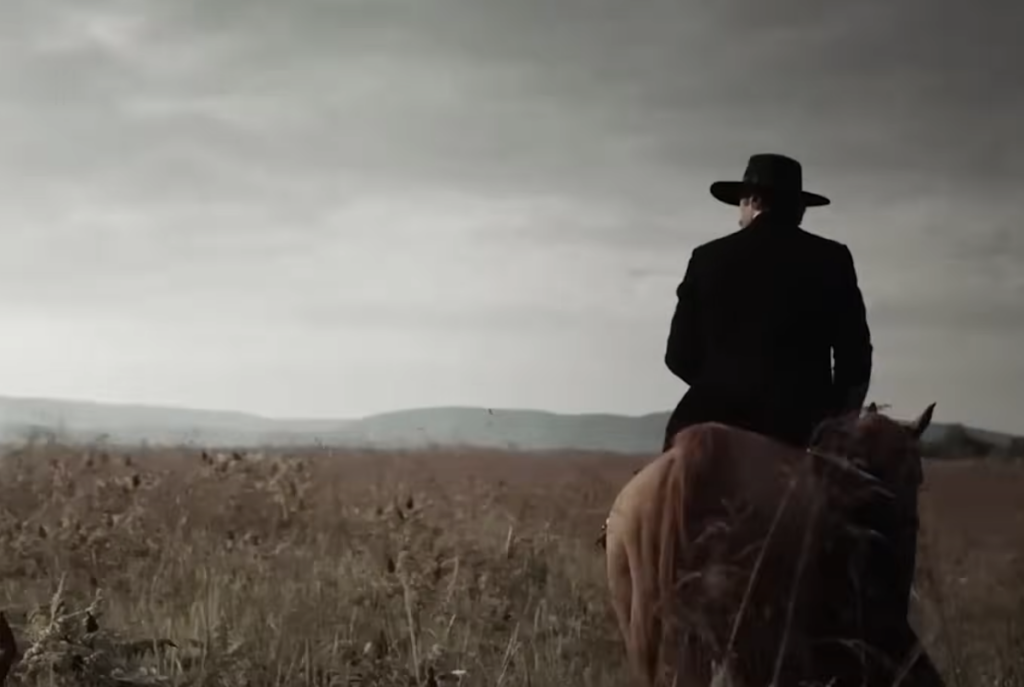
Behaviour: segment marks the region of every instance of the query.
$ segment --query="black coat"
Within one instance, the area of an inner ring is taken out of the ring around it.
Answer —
[[[717,421],[751,430],[797,445],[805,445],[814,427],[824,418],[843,409],[849,395],[870,382],[873,350],[863,300],[851,254],[845,245],[781,223],[763,213],[744,229],[697,247],[692,254],[685,275],[677,290],[678,303],[672,320],[665,359],[668,368],[690,387],[670,418],[666,432],[666,447],[681,428],[704,421]]]

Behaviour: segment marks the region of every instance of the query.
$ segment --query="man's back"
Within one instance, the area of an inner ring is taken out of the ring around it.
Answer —
[[[863,303],[850,253],[843,245],[760,215],[748,227],[695,249],[679,291],[666,354],[667,366],[691,386],[670,426],[670,435],[685,425],[710,419],[739,425],[795,443],[803,443],[814,425],[828,414],[840,410],[848,393],[869,381],[872,351]],[[831,368],[835,354],[835,380]]]

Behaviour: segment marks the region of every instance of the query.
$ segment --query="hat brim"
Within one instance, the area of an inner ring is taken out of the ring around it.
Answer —
[[[749,197],[752,193],[756,193],[757,187],[742,181],[717,181],[710,185],[710,194],[719,201],[732,206],[738,206],[743,198]],[[821,207],[830,205],[830,199],[821,195],[801,190],[800,195],[806,207]]]

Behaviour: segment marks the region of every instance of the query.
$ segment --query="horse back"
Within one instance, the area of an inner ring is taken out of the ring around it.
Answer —
[[[706,685],[711,679],[711,662],[723,659],[727,644],[750,665],[741,671],[757,680],[772,667],[782,633],[779,622],[787,613],[778,604],[797,571],[804,527],[811,515],[816,489],[807,454],[760,435],[712,422],[687,428],[678,434],[672,446],[637,473],[617,496],[607,523],[608,573],[616,613],[632,665],[649,685],[672,682],[671,675],[680,677],[679,684]],[[754,608],[758,613],[737,623],[737,618]]]

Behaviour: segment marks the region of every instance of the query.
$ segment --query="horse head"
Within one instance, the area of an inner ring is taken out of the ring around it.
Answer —
[[[897,420],[882,413],[876,404],[871,403],[861,412],[852,413],[825,421],[817,428],[811,442],[812,451],[821,452],[844,460],[879,479],[891,488],[899,489],[917,487],[922,479],[920,440],[931,423],[935,407],[933,402],[917,418],[909,422]]]

